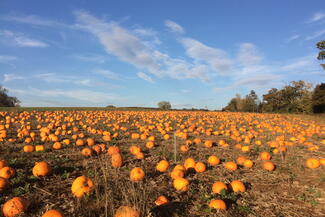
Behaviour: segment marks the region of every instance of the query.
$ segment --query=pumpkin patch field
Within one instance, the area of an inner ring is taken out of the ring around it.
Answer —
[[[69,216],[101,216],[124,217],[153,216],[161,217],[244,216],[325,216],[325,124],[324,117],[293,115],[191,111],[152,111],[62,110],[32,111],[0,111],[0,198],[1,214],[6,217],[17,216],[42,216],[46,217]]]

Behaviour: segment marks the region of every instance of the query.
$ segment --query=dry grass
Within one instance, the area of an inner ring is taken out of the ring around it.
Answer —
[[[24,142],[20,140],[16,143],[2,142],[0,146],[0,158],[8,161],[9,165],[16,169],[16,176],[10,180],[10,187],[0,196],[0,204],[14,196],[22,196],[28,199],[30,204],[25,216],[39,216],[50,208],[60,209],[68,216],[113,216],[117,208],[122,205],[127,205],[135,208],[140,211],[141,216],[156,216],[169,217],[191,216],[195,217],[216,216],[323,216],[325,212],[325,167],[314,170],[307,169],[304,164],[308,157],[325,158],[325,146],[320,144],[321,139],[325,139],[324,134],[311,136],[310,141],[319,145],[320,149],[316,152],[310,152],[301,144],[290,147],[284,155],[273,155],[272,161],[277,165],[275,172],[268,172],[261,169],[261,162],[258,158],[258,154],[262,151],[271,151],[267,145],[256,146],[248,153],[243,153],[234,148],[235,142],[225,135],[213,136],[199,135],[202,140],[211,139],[215,141],[223,139],[231,145],[227,148],[222,148],[216,145],[209,149],[199,145],[192,145],[189,152],[177,154],[177,162],[174,162],[174,139],[165,141],[156,129],[150,132],[155,135],[157,146],[149,151],[142,140],[131,140],[130,136],[121,134],[119,138],[105,144],[108,145],[118,145],[121,149],[124,162],[123,166],[118,169],[111,167],[110,156],[104,154],[87,158],[80,154],[80,148],[72,145],[66,146],[61,150],[52,150],[50,141],[44,144],[47,148],[46,152],[22,153]],[[156,163],[163,159],[169,160],[172,169],[177,163],[182,163],[188,157],[192,157],[196,160],[206,162],[208,157],[213,154],[225,161],[234,161],[240,154],[254,160],[255,165],[252,169],[240,168],[233,172],[229,172],[221,165],[214,167],[208,167],[206,172],[199,174],[189,170],[186,177],[190,182],[190,190],[182,193],[176,192],[173,188],[171,179],[167,173],[160,173],[154,170]],[[283,120],[295,124],[299,123],[314,124],[324,127],[324,122],[304,116],[287,116],[275,115],[264,116],[252,114],[227,115],[227,118],[249,128],[248,120],[257,118],[263,122],[269,122],[275,125],[280,125]],[[74,198],[70,191],[72,180],[81,175],[86,175],[92,178],[95,184],[95,190],[89,195],[81,199]],[[246,193],[234,193],[230,191],[220,195],[213,195],[210,188],[215,181],[221,181],[227,183],[237,179],[243,180],[247,188]],[[47,160],[53,168],[53,175],[43,178],[34,178],[30,172],[35,161]],[[184,115],[184,121],[192,115],[195,120],[204,119],[211,116],[216,117],[216,122],[206,124],[216,128],[225,121],[221,113],[205,112],[193,113],[189,112]],[[134,167],[142,167],[147,175],[142,182],[134,183],[129,181],[129,171]],[[208,208],[208,202],[214,198],[219,198],[225,200],[229,208],[225,211],[218,211]],[[128,148],[133,144],[141,146],[145,154],[145,160],[137,160],[129,153]],[[130,125],[137,120],[144,122],[141,118],[144,113],[135,112],[128,123],[121,123],[129,128],[131,133],[137,131],[137,127]],[[159,195],[166,195],[171,202],[165,205],[157,207],[154,202]],[[274,139],[276,135],[264,130],[259,136],[263,143]],[[178,128],[177,123],[173,118],[178,113],[171,113],[171,127]],[[102,142],[101,137],[92,135],[85,131],[86,136],[94,137],[97,142]],[[177,146],[184,144],[185,140],[177,139]],[[282,134],[289,138],[292,134],[284,131]],[[108,128],[107,124],[97,123],[102,128]],[[150,113],[151,119],[157,121]],[[31,123],[35,129],[36,123]],[[247,120],[241,116],[249,117]],[[196,135],[191,135],[191,140]]]

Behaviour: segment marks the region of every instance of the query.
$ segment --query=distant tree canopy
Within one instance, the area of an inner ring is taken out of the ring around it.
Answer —
[[[320,60],[324,60],[325,58],[325,40],[318,42],[316,45],[319,50],[320,50],[318,54],[318,57],[316,57]]]
[[[301,80],[299,81],[293,81],[286,85],[282,89],[272,88],[265,94],[263,96],[262,102],[260,102],[256,94],[253,90],[247,95],[242,99],[238,93],[234,98],[232,98],[229,102],[227,106],[222,109],[223,111],[242,112],[258,112],[281,113],[304,113],[306,114],[314,112],[315,113],[321,113],[325,112],[325,83],[320,84],[316,86],[313,91],[311,84]]]
[[[0,85],[0,107],[14,107],[19,106],[20,101],[15,97],[8,96],[8,90]]]
[[[312,104],[313,112],[316,113],[324,113],[325,111],[325,83],[320,83],[322,84],[317,85],[314,90],[312,96]]]
[[[171,109],[171,105],[170,102],[166,101],[162,101],[158,103],[158,107],[161,109],[167,110]]]

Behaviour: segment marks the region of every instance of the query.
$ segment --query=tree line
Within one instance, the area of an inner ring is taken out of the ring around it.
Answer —
[[[228,105],[223,108],[222,111],[241,112],[252,112],[275,113],[302,113],[306,114],[315,113],[325,113],[325,83],[318,84],[314,89],[311,84],[301,80],[299,81],[292,81],[280,89],[275,88],[271,88],[266,94],[262,95],[262,100],[259,99],[254,90],[251,90],[249,94],[244,97],[242,97],[238,94],[233,98],[229,101]]]

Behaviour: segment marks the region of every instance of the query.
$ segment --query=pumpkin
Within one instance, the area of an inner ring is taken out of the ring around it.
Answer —
[[[52,147],[53,149],[58,150],[62,148],[62,144],[59,142],[55,142]]]
[[[177,169],[185,171],[186,169],[183,165],[179,164],[175,166],[174,169],[175,171]]]
[[[35,164],[32,170],[33,175],[38,177],[45,176],[51,173],[51,168],[49,164],[47,162],[43,161],[41,162],[35,162]]]
[[[135,209],[127,206],[123,206],[119,207],[115,213],[114,217],[140,217],[140,213]]]
[[[149,149],[153,148],[154,146],[154,141],[149,141],[146,143],[146,147]]]
[[[194,159],[192,158],[187,158],[184,163],[184,166],[186,170],[190,169],[191,168],[195,168],[196,163]]]
[[[271,157],[270,153],[266,152],[262,152],[261,154],[260,152],[260,157],[261,159],[266,161],[271,159]]]
[[[325,164],[325,158],[323,158],[319,160],[320,164],[324,166]]]
[[[227,186],[222,182],[218,181],[219,182],[215,182],[212,186],[212,189],[213,193],[220,194],[222,190],[227,190]]]
[[[216,156],[212,155],[213,156],[209,156],[208,161],[208,162],[211,166],[215,166],[219,164],[220,163],[220,159]]]
[[[142,152],[140,152],[135,155],[136,159],[144,159],[144,153]]]
[[[253,164],[253,161],[248,159],[246,161],[245,159],[243,166],[244,164],[244,167],[248,168],[252,168]]]
[[[13,168],[6,166],[1,169],[0,170],[0,177],[7,179],[8,179],[12,178],[15,174],[15,170]]]
[[[206,165],[202,162],[198,162],[195,164],[195,168],[194,168],[196,172],[201,173],[205,171],[206,169]]]
[[[36,153],[37,152],[44,151],[45,149],[44,145],[36,145],[35,148]]]
[[[321,164],[320,161],[314,158],[309,158],[308,160],[307,158],[306,165],[309,169],[310,168],[314,169],[320,167]]]
[[[0,160],[0,169],[1,169],[6,166],[7,166],[7,164],[5,160]]]
[[[91,148],[86,147],[82,149],[81,152],[82,155],[87,157],[92,156],[93,152]]]
[[[246,159],[246,157],[244,156],[239,156],[236,161],[237,161],[237,164],[242,165],[243,165]]]
[[[250,150],[250,146],[242,146],[241,149],[242,152],[249,152]]]
[[[113,153],[111,160],[112,165],[114,168],[118,168],[122,166],[123,162],[122,156],[118,153],[114,154]]]
[[[173,179],[182,178],[184,177],[184,170],[174,168],[170,175],[171,175],[172,180]]]
[[[226,205],[224,201],[219,199],[214,199],[210,201],[209,206],[211,208],[212,208],[220,210],[226,210]]]
[[[237,170],[237,164],[234,162],[226,162],[224,165],[225,168],[231,171],[233,171]]]
[[[120,148],[117,146],[110,146],[107,151],[107,154],[112,155],[120,153]]]
[[[2,177],[0,177],[0,193],[3,192],[6,188],[8,184],[8,183],[7,179],[6,179]]]
[[[169,202],[167,198],[164,196],[163,195],[159,196],[155,201],[155,204],[158,206],[165,204]]]
[[[263,162],[263,166],[262,164],[263,169],[270,171],[273,171],[275,169],[275,165],[270,161],[267,161]]]
[[[129,149],[131,153],[131,154],[135,155],[141,152],[141,148],[137,146],[133,145],[132,146],[131,145]]]
[[[84,195],[88,193],[92,190],[94,185],[93,181],[89,178],[85,176],[79,176],[73,181],[71,189],[72,192],[75,197],[80,198],[84,196]]]
[[[234,192],[245,192],[246,190],[245,186],[241,181],[237,180],[233,181],[230,183],[231,187]]]
[[[139,167],[137,167],[133,168],[130,172],[130,180],[135,182],[142,181],[144,178],[145,174],[143,170]]]
[[[27,207],[27,203],[26,202],[23,198],[19,197],[15,197],[11,199],[4,203],[2,210],[4,216],[7,217],[12,217],[17,216],[25,211],[26,211]]]
[[[26,145],[23,147],[23,151],[28,153],[29,152],[33,152],[34,150],[34,146],[30,145]]]
[[[160,172],[164,172],[168,169],[169,165],[168,161],[165,160],[161,160],[156,166],[156,170]]]
[[[213,142],[211,140],[207,140],[204,142],[204,146],[207,148],[211,148],[213,146]]]
[[[189,188],[189,181],[187,179],[183,178],[176,178],[175,180],[174,178],[173,184],[174,188],[178,191],[187,191]]]
[[[51,209],[53,210],[49,210],[42,215],[42,217],[64,217],[64,216],[59,210]]]
[[[186,152],[189,151],[189,146],[187,145],[181,145],[180,148],[181,153],[182,152]]]
[[[81,139],[77,139],[75,143],[77,147],[78,146],[83,146],[84,145],[84,141]]]
[[[87,145],[90,146],[91,146],[95,145],[95,140],[93,138],[89,138],[85,141],[87,141]]]

